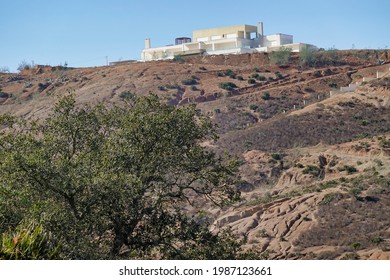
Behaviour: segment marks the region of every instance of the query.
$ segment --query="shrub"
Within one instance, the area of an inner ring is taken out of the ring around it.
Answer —
[[[8,67],[0,67],[0,73],[10,73],[10,71]]]
[[[248,83],[251,84],[256,84],[256,80],[252,78],[250,78],[249,80],[248,78]]]
[[[27,70],[31,68],[32,68],[32,64],[29,63],[24,60],[20,62],[17,69],[18,71]]]
[[[41,92],[45,90],[50,84],[51,83],[46,83],[42,84],[44,83],[40,83],[39,82],[38,87],[39,92]]]
[[[309,46],[305,45],[301,50],[299,54],[300,64],[303,66],[314,66],[316,61],[315,52],[316,50],[313,48]]]
[[[265,92],[262,96],[261,98],[264,100],[268,100],[272,97],[270,97],[270,93],[269,92]]]
[[[207,69],[203,66],[199,67],[200,70],[206,71]]]
[[[334,200],[336,194],[334,193],[329,193],[325,195],[321,202],[319,202],[319,205],[327,205]]]
[[[358,123],[363,126],[365,126],[369,124],[371,122],[369,120],[363,119],[362,120],[358,120]]]
[[[164,88],[171,89],[179,89],[180,90],[181,89],[179,85],[177,84],[168,84],[164,86],[166,87]]]
[[[251,75],[251,79],[252,78],[256,79],[260,81],[265,81],[266,79],[266,77],[262,76],[257,73],[255,73]]]
[[[303,174],[309,174],[317,176],[319,173],[319,167],[314,165],[307,165],[303,170]]]
[[[224,74],[229,77],[235,79],[236,78],[236,74],[230,69],[226,69],[228,70],[225,70]]]
[[[363,189],[363,186],[359,184],[357,184],[353,186],[349,191],[350,194],[357,198],[358,198],[358,196],[362,193]]]
[[[371,242],[377,246],[385,240],[381,237],[375,237],[371,239]]]
[[[175,55],[173,59],[173,61],[182,63],[183,61],[184,63],[184,60],[182,56],[180,55]]]
[[[332,88],[337,88],[338,86],[336,82],[331,82],[327,85]]]
[[[390,140],[385,140],[387,139],[382,138],[379,143],[379,146],[383,148],[390,148]]]
[[[192,85],[191,88],[192,91],[196,91],[199,89],[194,85]]]
[[[184,85],[193,85],[197,84],[197,80],[193,78],[189,78],[191,79],[185,79],[180,82]]]
[[[344,165],[344,167],[348,174],[356,173],[357,171],[357,169],[355,167],[347,165]]]
[[[348,107],[352,108],[356,106],[356,104],[352,101],[348,101],[344,102],[340,102],[336,104],[342,107]]]
[[[281,160],[282,159],[282,155],[278,153],[275,153],[271,154],[272,159],[277,160]]]
[[[358,260],[360,259],[359,255],[355,252],[351,253],[347,253],[340,259],[343,260]]]
[[[6,98],[10,97],[10,94],[4,92],[0,92],[0,98]]]
[[[235,83],[229,82],[221,82],[220,84],[219,82],[219,87],[222,89],[224,89],[228,91],[230,91],[234,89],[235,88],[237,88],[237,85],[233,84]]]
[[[290,60],[291,54],[291,48],[281,47],[279,50],[271,52],[270,57],[271,63],[275,65],[279,65],[288,64]]]
[[[119,95],[120,98],[123,99],[131,99],[135,97],[135,94],[131,93],[133,92],[127,91],[123,91],[125,92],[121,92]]]
[[[249,107],[251,110],[256,111],[259,107],[259,106],[255,104],[251,104]]]
[[[360,242],[355,242],[351,244],[352,247],[355,251],[359,249],[362,245]]]
[[[243,81],[245,79],[241,76],[239,76],[237,78],[239,81]]]
[[[314,93],[315,91],[315,90],[309,87],[305,87],[304,90],[305,91],[309,93]]]
[[[341,63],[339,53],[338,55],[337,49],[333,48],[330,48],[327,50],[317,54],[316,58],[321,64],[336,65],[340,64]]]
[[[263,76],[261,76],[257,73],[253,73],[251,76],[251,78],[261,81],[265,81],[267,79]]]
[[[283,77],[283,75],[279,72],[275,72],[275,74],[277,79],[282,79]]]

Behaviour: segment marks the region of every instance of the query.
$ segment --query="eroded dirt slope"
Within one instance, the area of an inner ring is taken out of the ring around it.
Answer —
[[[227,152],[241,161],[238,183],[243,199],[240,203],[222,210],[203,203],[188,209],[194,213],[202,209],[202,221],[208,222],[215,231],[223,227],[230,227],[246,240],[246,247],[259,250],[264,258],[283,259],[390,259],[390,216],[386,214],[390,209],[390,98],[389,51],[373,51],[363,50],[332,52],[332,59],[311,67],[299,67],[299,56],[293,54],[290,64],[281,66],[269,64],[269,54],[192,57],[177,61],[164,61],[78,69],[60,67],[38,66],[17,74],[0,74],[0,113],[8,113],[27,118],[43,118],[49,113],[58,96],[74,93],[79,104],[103,102],[110,103],[122,103],[129,94],[144,95],[155,92],[163,101],[175,106],[182,106],[192,102],[217,125],[219,140],[203,144],[217,153]],[[380,78],[360,85],[354,93],[329,93],[353,83],[362,81],[363,77],[375,77],[378,71],[384,73]],[[323,58],[330,53],[322,52]]]

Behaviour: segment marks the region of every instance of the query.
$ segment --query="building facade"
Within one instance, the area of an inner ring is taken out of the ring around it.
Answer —
[[[192,38],[183,37],[175,39],[175,45],[171,45],[162,47],[152,48],[150,39],[145,39],[145,47],[141,54],[141,60],[146,61],[168,59],[172,59],[176,56],[197,55],[239,54],[257,52],[268,52],[277,50],[283,47],[289,48],[294,52],[299,52],[303,46],[315,46],[301,43],[293,43],[293,36],[285,34],[263,35],[263,23],[259,22],[258,26],[246,25],[241,25],[193,31]]]

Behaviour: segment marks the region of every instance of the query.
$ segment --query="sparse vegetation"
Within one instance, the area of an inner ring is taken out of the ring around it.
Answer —
[[[309,174],[315,176],[317,176],[319,174],[320,168],[318,166],[312,165],[309,165],[305,166],[302,172],[304,173],[302,174]]]
[[[167,89],[174,89],[181,90],[181,87],[177,84],[166,84],[165,87]]]
[[[257,73],[255,73],[251,75],[252,80],[253,79],[256,79],[260,81],[265,81],[266,79],[266,77],[262,76]]]
[[[249,84],[256,84],[256,80],[252,78],[249,78],[248,81]]]
[[[236,74],[230,69],[226,69],[228,70],[225,70],[224,74],[229,77],[233,79],[237,78],[236,77]]]
[[[354,102],[352,101],[348,101],[346,102],[339,102],[338,105],[343,107],[347,107],[354,108],[356,106]]]
[[[32,63],[29,63],[24,60],[20,62],[17,68],[18,71],[21,71],[31,69],[33,67]]]
[[[124,91],[120,93],[119,96],[122,99],[126,99],[126,100],[130,99],[135,98],[135,94],[129,91]]]
[[[337,194],[338,193],[329,193],[325,195],[323,199],[319,204],[322,205],[327,205],[329,204],[336,198]]]
[[[44,91],[47,87],[51,85],[51,83],[38,83],[38,88],[39,92],[40,92]]]
[[[390,149],[390,140],[386,140],[385,138],[382,138],[379,143],[379,144],[381,148]]]
[[[8,67],[0,67],[0,73],[10,73],[10,71]]]
[[[264,92],[261,98],[264,100],[269,100],[271,97],[269,92]]]
[[[283,75],[278,71],[274,73],[276,74],[275,75],[277,79],[283,79]]]
[[[196,85],[197,83],[197,79],[193,78],[189,78],[191,79],[185,79],[180,82],[184,85]]]
[[[352,174],[357,172],[357,169],[355,167],[348,165],[344,165],[343,167],[338,170],[343,171],[345,171],[343,170],[347,171],[347,174]]]
[[[309,93],[311,93],[315,92],[312,88],[308,87],[305,87],[304,90],[305,91]]]
[[[235,89],[236,87],[237,89],[237,85],[231,82],[221,82],[220,84],[219,82],[219,87],[222,89],[229,91],[231,91]]]

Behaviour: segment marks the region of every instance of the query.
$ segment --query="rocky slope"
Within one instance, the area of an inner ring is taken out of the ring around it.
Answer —
[[[26,118],[40,118],[47,115],[59,95],[74,93],[79,103],[121,103],[130,94],[144,95],[153,92],[167,103],[178,106],[194,102],[200,110],[215,122],[220,138],[216,143],[203,143],[218,153],[228,152],[241,161],[238,185],[242,192],[242,201],[236,205],[223,209],[201,204],[190,212],[202,209],[202,215],[215,231],[228,225],[248,242],[244,246],[261,251],[264,258],[283,259],[390,259],[390,218],[387,214],[390,207],[390,98],[389,51],[362,51],[321,52],[322,60],[314,67],[300,67],[297,54],[292,56],[291,64],[280,66],[270,64],[268,54],[192,57],[171,61],[126,64],[106,67],[75,69],[61,67],[37,66],[17,74],[0,74],[0,113],[9,113]],[[355,92],[329,94],[330,92],[354,82],[360,82],[363,77],[374,77],[378,71],[385,73],[380,78],[360,85]]]

